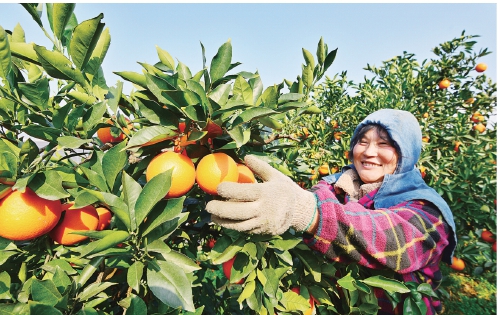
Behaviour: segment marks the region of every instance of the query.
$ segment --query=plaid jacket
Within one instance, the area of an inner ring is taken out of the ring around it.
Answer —
[[[374,209],[373,197],[377,193],[377,189],[366,195],[356,202],[349,202],[349,196],[345,196],[343,203],[339,201],[340,197],[334,193],[333,186],[324,181],[321,181],[311,189],[318,197],[318,209],[320,216],[320,221],[315,235],[304,235],[304,242],[313,249],[325,255],[330,259],[337,262],[355,262],[363,266],[374,269],[380,269],[387,268],[396,272],[398,280],[405,281],[412,281],[420,283],[427,282],[435,289],[440,285],[442,279],[442,275],[439,269],[442,251],[448,244],[448,238],[449,228],[442,218],[438,209],[431,203],[420,200],[408,201],[387,209]],[[382,291],[377,289],[376,293],[380,309],[379,314],[402,314],[402,304],[393,310],[390,302]],[[427,315],[441,312],[441,305],[439,301],[435,301],[425,298],[424,300],[428,307]]]

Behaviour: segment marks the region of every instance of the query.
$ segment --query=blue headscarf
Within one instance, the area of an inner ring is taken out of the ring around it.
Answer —
[[[451,230],[449,234],[449,245],[444,249],[442,260],[451,265],[453,255],[457,242],[455,225],[452,212],[443,198],[432,188],[427,185],[422,178],[420,172],[416,166],[418,160],[422,149],[422,135],[419,123],[415,117],[409,112],[401,110],[389,109],[382,109],[369,115],[357,126],[351,139],[351,149],[354,145],[353,141],[361,128],[366,125],[371,124],[376,124],[382,126],[394,142],[399,156],[399,160],[396,169],[394,173],[385,175],[382,184],[374,198],[374,204],[375,208],[388,208],[406,201],[415,200],[419,199],[428,201],[434,204],[440,211],[445,221],[449,226]],[[335,183],[342,173],[338,173],[322,178],[330,183]],[[350,168],[355,169],[352,164],[343,168],[342,172]]]

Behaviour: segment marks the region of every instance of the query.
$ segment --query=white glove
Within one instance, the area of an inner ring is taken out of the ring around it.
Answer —
[[[243,183],[223,182],[217,186],[218,195],[227,200],[212,200],[206,206],[206,210],[212,214],[212,221],[227,228],[247,233],[280,235],[292,227],[297,231],[305,231],[313,221],[317,210],[317,203],[316,196],[311,192],[303,189],[289,178],[263,161],[254,156],[249,155],[245,156],[245,163],[256,175],[262,179],[264,183]]]

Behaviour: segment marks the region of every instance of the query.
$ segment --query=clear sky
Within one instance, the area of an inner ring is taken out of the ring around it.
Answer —
[[[103,21],[110,30],[111,45],[103,65],[107,83],[111,86],[121,79],[111,72],[116,71],[130,71],[141,72],[142,68],[137,62],[153,64],[158,61],[155,45],[161,47],[190,68],[193,74],[202,69],[201,41],[206,51],[207,65],[223,43],[230,39],[233,47],[233,62],[242,62],[234,71],[259,71],[265,87],[286,79],[293,80],[301,73],[301,66],[304,62],[301,49],[305,48],[315,55],[317,43],[322,35],[330,49],[338,48],[337,58],[326,74],[331,77],[346,70],[349,79],[359,82],[369,73],[363,69],[368,64],[378,66],[384,61],[401,54],[405,51],[415,53],[419,62],[434,56],[431,50],[440,43],[458,37],[464,29],[468,35],[478,35],[476,49],[487,48],[494,52],[480,60],[488,64],[487,74],[496,82],[497,64],[497,6],[496,2],[482,3],[383,3],[253,3],[143,3],[95,3],[77,3],[75,13],[79,22],[104,14]],[[51,47],[50,43],[31,17],[19,3],[1,3],[0,8],[0,25],[5,29],[13,29],[18,22],[26,32],[26,41]],[[125,94],[129,92],[131,86],[125,85]],[[42,21],[46,22],[45,13]]]

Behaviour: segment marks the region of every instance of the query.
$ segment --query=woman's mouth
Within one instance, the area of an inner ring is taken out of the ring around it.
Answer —
[[[362,162],[363,167],[370,168],[380,167],[383,165],[372,163],[366,162]]]

